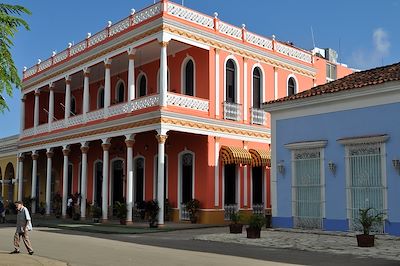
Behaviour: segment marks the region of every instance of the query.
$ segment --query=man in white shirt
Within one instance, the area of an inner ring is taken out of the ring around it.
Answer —
[[[14,245],[15,249],[10,253],[12,254],[16,254],[20,253],[20,238],[22,237],[24,243],[26,247],[29,254],[29,255],[33,255],[34,252],[30,241],[28,231],[32,230],[31,218],[28,210],[25,206],[24,208],[22,201],[17,201],[15,203],[17,211],[17,217],[16,232],[14,236]]]

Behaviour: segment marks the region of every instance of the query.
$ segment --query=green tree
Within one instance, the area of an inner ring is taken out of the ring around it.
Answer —
[[[13,39],[20,26],[24,27],[27,30],[29,30],[29,26],[26,21],[19,17],[24,14],[31,15],[30,11],[24,7],[19,5],[13,5],[0,3],[0,112],[4,112],[4,110],[9,108],[3,96],[5,91],[11,98],[13,91],[13,85],[17,88],[21,88],[21,81],[16,67],[12,58],[10,50],[13,45]]]

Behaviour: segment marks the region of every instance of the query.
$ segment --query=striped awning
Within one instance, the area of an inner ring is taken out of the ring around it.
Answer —
[[[251,164],[253,167],[264,166],[270,167],[271,165],[271,156],[270,151],[262,149],[249,149],[249,153],[251,154],[252,158],[252,164]]]
[[[247,150],[243,148],[230,146],[221,146],[220,153],[220,158],[223,164],[240,164],[247,165],[251,164],[252,160],[252,157],[248,150]]]

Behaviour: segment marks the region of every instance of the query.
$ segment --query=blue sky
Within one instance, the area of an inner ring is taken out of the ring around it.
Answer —
[[[316,46],[322,48],[330,47],[339,52],[339,60],[353,68],[364,69],[394,63],[400,61],[400,39],[398,16],[400,12],[400,0],[392,0],[378,1],[374,0],[352,1],[347,0],[325,1],[310,0],[306,1],[290,0],[271,1],[259,0],[184,0],[184,5],[206,14],[212,15],[215,11],[219,13],[220,19],[234,25],[239,26],[244,23],[248,30],[267,37],[275,34],[277,39],[284,41],[292,41],[296,46],[306,49],[311,49],[313,45],[311,34],[312,26]],[[61,51],[67,47],[68,42],[77,42],[85,38],[88,32],[94,33],[105,27],[108,20],[115,22],[129,15],[131,8],[139,10],[153,3],[153,0],[126,0],[112,1],[100,0],[94,1],[72,0],[64,1],[56,0],[20,1],[0,0],[4,3],[24,5],[32,11],[32,15],[25,17],[31,28],[30,32],[22,30],[17,34],[12,51],[16,65],[21,73],[24,66],[29,67],[36,63],[39,58],[43,60],[49,57],[53,51]],[[10,110],[0,115],[0,138],[19,133],[20,103],[20,92],[15,89],[13,98],[5,97],[9,105]],[[181,4],[182,0],[174,0]]]

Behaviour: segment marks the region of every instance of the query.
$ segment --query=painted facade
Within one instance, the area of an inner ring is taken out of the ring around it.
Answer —
[[[18,192],[16,183],[17,173],[17,155],[18,151],[17,144],[19,136],[15,135],[9,137],[0,139],[0,192],[2,197],[4,201],[9,202],[14,202],[17,198],[17,194]],[[24,180],[25,183],[28,180]]]
[[[183,205],[193,197],[201,201],[200,223],[223,223],[232,211],[263,212],[271,207],[269,188],[269,146],[270,142],[269,117],[260,107],[263,102],[300,91],[326,81],[326,60],[309,52],[275,40],[262,37],[221,21],[216,13],[212,18],[172,2],[163,0],[122,20],[93,35],[88,34],[86,39],[24,71],[23,76],[23,95],[21,109],[21,130],[18,153],[23,166],[19,178],[26,178],[31,182],[19,183],[19,196],[36,198],[35,204],[45,201],[49,215],[52,196],[58,193],[63,196],[63,216],[66,210],[65,201],[68,194],[79,192],[88,203],[96,203],[102,207],[104,220],[109,219],[114,201],[126,201],[129,207],[128,221],[133,220],[135,205],[142,200],[158,199],[161,207],[159,223],[164,223],[163,209],[165,198],[171,204],[173,221],[188,219]],[[347,67],[336,64],[339,76],[352,73]],[[86,205],[81,203],[81,217],[86,217]]]
[[[400,236],[400,212],[397,207],[400,193],[400,169],[398,149],[400,144],[399,129],[392,116],[400,111],[400,84],[399,80],[400,64],[356,73],[339,80],[302,93],[293,98],[285,98],[267,103],[265,109],[272,115],[272,166],[271,173],[273,216],[273,225],[277,227],[296,228],[310,228],[334,231],[360,231],[360,225],[357,220],[360,208],[374,208],[376,212],[386,213],[386,220],[384,226],[373,228],[377,231]]]

